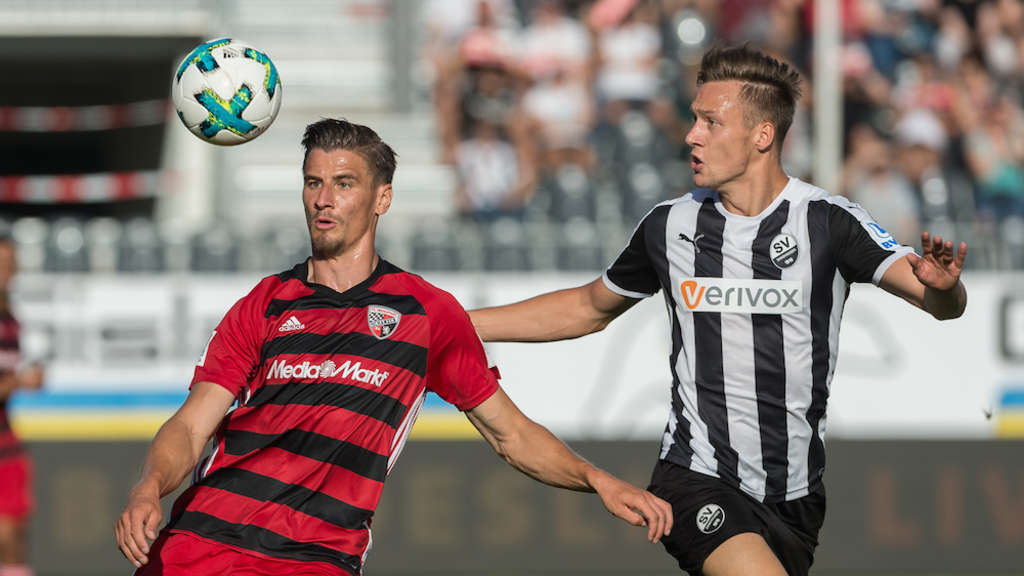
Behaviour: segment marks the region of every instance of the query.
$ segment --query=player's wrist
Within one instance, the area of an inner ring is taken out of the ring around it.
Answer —
[[[584,479],[587,486],[597,493],[601,493],[608,486],[610,481],[613,479],[611,475],[604,471],[587,463],[584,473]]]

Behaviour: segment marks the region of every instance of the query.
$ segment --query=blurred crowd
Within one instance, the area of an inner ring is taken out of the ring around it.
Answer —
[[[467,222],[491,223],[496,220],[600,223],[617,215],[630,227],[655,203],[689,188],[688,151],[683,139],[691,121],[689,109],[701,53],[715,43],[749,42],[795,64],[805,76],[804,96],[785,144],[783,162],[790,174],[813,182],[813,2],[801,0],[518,0],[433,0],[423,10],[428,32],[426,47],[443,156],[458,174],[458,210]],[[1021,0],[841,0],[841,63],[843,102],[843,162],[840,192],[863,205],[905,243],[914,243],[923,227],[982,243],[1009,234],[1024,243],[1024,5]]]

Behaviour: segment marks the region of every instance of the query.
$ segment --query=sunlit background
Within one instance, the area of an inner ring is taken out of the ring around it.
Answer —
[[[901,242],[915,246],[922,230],[968,243],[968,312],[961,320],[941,324],[874,287],[855,286],[848,304],[829,413],[829,508],[815,574],[1024,573],[1024,413],[1024,4],[1019,0],[589,0],[361,0],[0,0],[0,232],[15,239],[22,272],[13,290],[25,354],[48,365],[44,391],[17,393],[10,404],[12,419],[35,459],[37,512],[32,526],[31,560],[40,576],[127,574],[130,567],[115,549],[111,528],[139,471],[148,440],[184,398],[193,365],[219,319],[259,278],[289,268],[309,253],[300,200],[303,127],[322,117],[341,117],[373,127],[399,154],[394,203],[377,231],[380,255],[454,293],[466,308],[508,302],[592,280],[617,256],[638,221],[654,204],[686,192],[692,184],[685,143],[700,54],[715,43],[748,42],[798,66],[806,83],[782,156],[787,172],[859,202]],[[595,498],[542,488],[495,459],[459,413],[431,395],[382,499],[366,574],[670,574],[672,558],[603,511]],[[637,306],[603,333],[563,344],[487,346],[510,395],[525,411],[601,466],[643,486],[653,466],[669,409],[668,330],[660,295]],[[268,132],[242,146],[222,148],[201,142],[181,125],[170,102],[170,77],[181,58],[200,41],[225,36],[243,39],[270,55],[281,75],[284,105]]]

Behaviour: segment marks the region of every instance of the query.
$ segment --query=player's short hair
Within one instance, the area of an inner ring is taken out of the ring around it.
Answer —
[[[796,68],[744,44],[739,46],[717,46],[704,54],[697,77],[697,86],[716,81],[738,81],[743,83],[739,96],[745,103],[745,118],[749,124],[767,120],[775,126],[780,147],[792,123],[796,104],[802,92],[800,75]]]
[[[396,154],[392,148],[382,140],[374,130],[366,126],[349,122],[343,119],[324,118],[307,126],[301,143],[305,150],[303,162],[304,166],[311,150],[318,149],[327,151],[336,150],[350,150],[360,155],[370,164],[375,186],[382,183],[391,184],[396,167]]]

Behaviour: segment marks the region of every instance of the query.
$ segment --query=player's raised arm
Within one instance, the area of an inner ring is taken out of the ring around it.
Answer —
[[[615,318],[635,304],[638,300],[619,295],[606,287],[602,279],[598,278],[587,285],[547,293],[513,304],[468,311],[475,328],[483,341],[549,341],[575,338],[602,330]]]
[[[647,491],[639,489],[595,467],[578,456],[546,429],[526,417],[499,387],[488,399],[466,413],[467,417],[498,454],[514,467],[533,478],[549,485],[579,491],[596,492],[609,512],[633,525],[648,527],[648,539],[653,543],[671,532],[673,517],[670,505]]]
[[[952,241],[944,240],[939,236],[932,237],[925,231],[922,235],[922,252],[921,256],[911,253],[892,264],[882,277],[880,286],[889,292],[901,297],[940,320],[956,318],[962,315],[966,307],[967,299],[966,290],[960,279],[967,250],[967,243],[961,242],[955,253]]]
[[[129,494],[127,505],[115,525],[116,542],[123,554],[137,567],[148,563],[149,543],[156,538],[162,515],[159,499],[174,491],[196,465],[205,445],[236,398],[225,388],[210,382],[199,382],[194,385],[183,405],[158,431],[149,449],[140,480]]]

